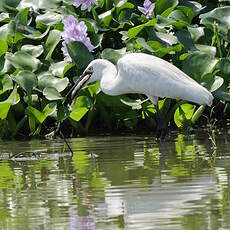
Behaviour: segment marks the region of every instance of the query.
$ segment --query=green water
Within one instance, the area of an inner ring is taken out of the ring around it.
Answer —
[[[22,230],[33,229],[85,229],[171,229],[200,230],[209,229],[230,229],[230,192],[229,188],[230,164],[230,137],[226,134],[220,134],[216,136],[217,149],[213,148],[207,134],[203,133],[198,135],[186,136],[174,134],[163,143],[159,144],[151,136],[99,137],[79,138],[68,140],[74,152],[72,157],[62,140],[46,141],[14,142],[0,142],[0,229],[18,229]]]

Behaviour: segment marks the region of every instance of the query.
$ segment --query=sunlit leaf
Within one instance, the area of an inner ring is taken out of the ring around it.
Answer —
[[[60,77],[63,77],[67,71],[73,67],[74,65],[74,64],[66,62],[67,61],[62,61],[60,62],[59,62],[51,64],[49,71],[50,70],[52,74],[52,75]]]
[[[178,107],[175,112],[174,115],[174,122],[176,123],[177,127],[182,127],[188,123],[191,119],[195,110],[195,106],[190,104],[183,104],[179,106]]]
[[[36,58],[32,56],[26,52],[22,51],[19,51],[14,54],[15,55],[9,56],[7,57],[9,62],[16,68],[23,70],[28,70],[33,72],[37,70],[41,64],[40,62],[41,61]]]
[[[77,99],[75,104],[70,115],[71,118],[76,121],[80,121],[82,118],[89,110],[92,105],[92,103],[88,97],[84,96],[79,96]]]
[[[213,92],[220,88],[223,84],[224,83],[224,79],[218,76],[214,76],[212,74],[205,76],[203,79],[204,83],[203,81],[203,86],[204,86],[211,92]]]
[[[213,30],[214,28],[214,24],[216,25],[218,33],[223,36],[226,40],[230,41],[229,35],[230,23],[229,17],[230,13],[230,6],[226,6],[224,7],[218,7],[211,11],[204,14],[200,15],[201,20],[201,24],[202,24],[206,25],[209,29]]]
[[[1,39],[0,40],[0,57],[7,52],[8,48],[8,46],[7,42]]]
[[[26,45],[25,45],[21,47],[21,51],[23,51],[31,55],[36,58],[37,57],[38,57],[42,54],[44,50],[42,45],[34,45],[28,44]]]
[[[28,106],[26,109],[26,114],[30,116],[33,116],[36,120],[38,122],[41,124],[43,123],[46,118],[46,116],[41,112],[35,108],[31,107],[33,106]]]
[[[47,99],[52,101],[53,100],[61,100],[62,98],[61,94],[55,89],[57,88],[50,87],[46,87],[45,89],[44,87],[43,94]]]
[[[62,15],[51,11],[48,11],[45,13],[37,16],[36,21],[36,23],[42,23],[43,25],[50,26],[54,25],[62,21],[63,17]]]
[[[0,117],[2,120],[6,118],[8,114],[9,110],[11,106],[16,104],[18,103],[20,99],[18,94],[17,93],[17,89],[16,86],[10,95],[7,100],[0,102]]]
[[[173,8],[177,6],[178,4],[178,0],[157,0],[155,4],[155,8],[156,14],[160,14],[162,13],[169,8],[173,7]]]
[[[54,50],[60,41],[61,37],[61,32],[58,30],[51,30],[45,44],[44,49],[45,59],[50,59]]]
[[[54,77],[51,73],[47,72],[43,72],[45,73],[41,73],[38,77],[38,86],[40,90],[42,90],[47,87],[51,87],[55,88],[58,92],[62,92],[68,85],[69,81],[68,78],[62,78]]]
[[[48,104],[47,104],[43,110],[42,112],[46,117],[52,115],[55,111],[56,113],[57,107],[57,102],[52,102]]]

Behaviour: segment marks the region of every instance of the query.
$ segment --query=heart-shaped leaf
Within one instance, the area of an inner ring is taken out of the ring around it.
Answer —
[[[61,95],[55,88],[51,87],[47,87],[43,90],[43,94],[47,99],[52,101],[53,100],[59,100],[63,99]]]
[[[50,73],[48,72],[47,72],[40,74],[38,77],[38,86],[40,90],[42,90],[47,87],[51,87],[55,88],[58,92],[62,92],[68,85],[69,81],[68,78],[62,78],[62,79],[55,77]]]
[[[22,51],[19,51],[14,54],[15,55],[9,56],[7,56],[9,62],[16,68],[23,70],[28,70],[33,72],[37,70],[40,66],[40,64],[41,64],[39,60],[26,52]]]
[[[29,71],[25,70],[26,71],[20,71],[15,78],[17,82],[20,86],[21,87],[30,95],[32,94],[32,91],[36,86],[37,88],[38,82],[37,78],[35,74]]]

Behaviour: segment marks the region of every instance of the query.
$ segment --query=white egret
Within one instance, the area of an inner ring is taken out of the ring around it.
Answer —
[[[125,55],[118,60],[117,67],[107,60],[101,59],[97,59],[92,61],[85,70],[83,74],[72,88],[72,100],[76,97],[77,92],[86,84],[100,80],[100,89],[106,94],[114,96],[124,94],[128,94],[132,93],[145,94],[155,106],[157,112],[158,126],[158,136],[164,138],[166,134],[167,126],[160,115],[158,107],[158,98],[164,98],[164,97],[176,99],[182,99],[202,105],[206,105],[211,106],[213,100],[213,96],[209,91],[172,64],[164,60],[154,56],[142,53],[131,53]]]

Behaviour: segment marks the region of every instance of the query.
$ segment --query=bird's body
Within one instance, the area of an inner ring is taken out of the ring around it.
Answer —
[[[164,60],[154,56],[142,53],[131,53],[124,56],[118,61],[117,68],[111,62],[101,59],[93,61],[99,65],[103,65],[102,70],[101,82],[100,85],[103,92],[109,95],[113,95],[113,96],[130,93],[138,93],[147,95],[155,103],[159,97],[163,98],[166,97],[176,99],[181,99],[197,103],[198,104],[206,104],[210,106],[212,103],[213,97],[210,92],[175,66]],[[95,70],[95,63],[93,67]]]
[[[161,118],[157,103],[159,97],[164,98],[164,97],[176,99],[181,99],[203,105],[211,106],[213,100],[213,96],[209,91],[172,64],[164,60],[154,56],[142,53],[129,53],[120,58],[116,66],[107,60],[101,59],[93,60],[88,66],[73,88],[72,98],[76,97],[77,92],[81,89],[83,85],[100,80],[100,89],[106,94],[114,96],[124,94],[136,93],[141,94],[145,94],[152,102],[155,106],[157,111],[157,118],[159,123],[161,123],[160,127],[157,128],[161,130],[160,138],[164,138],[167,128],[166,122]]]

